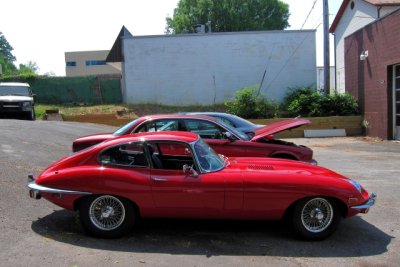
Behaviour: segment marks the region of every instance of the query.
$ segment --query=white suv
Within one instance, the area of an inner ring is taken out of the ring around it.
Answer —
[[[6,83],[0,83],[0,115],[3,116],[7,114],[22,114],[26,118],[30,120],[35,120],[34,101],[32,91],[28,83],[14,83],[8,82]]]

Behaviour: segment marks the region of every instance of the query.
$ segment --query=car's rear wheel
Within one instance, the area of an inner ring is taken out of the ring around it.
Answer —
[[[332,234],[336,229],[341,219],[341,215],[335,202],[329,199],[320,197],[316,197],[314,198],[309,198],[299,201],[294,208],[292,220],[295,231],[300,237],[309,240],[320,240],[325,238]]]
[[[110,195],[97,195],[87,197],[83,200],[79,208],[80,219],[85,230],[91,235],[104,238],[116,238],[122,236],[132,229],[136,219],[135,212],[132,204],[128,200]]]

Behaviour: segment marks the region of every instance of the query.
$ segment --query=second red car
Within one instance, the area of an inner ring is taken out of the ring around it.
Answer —
[[[250,136],[216,119],[206,116],[171,114],[164,115],[152,115],[140,117],[134,120],[112,133],[107,133],[91,135],[78,138],[73,143],[72,150],[75,152],[99,143],[106,140],[120,136],[142,132],[175,131],[190,131],[198,134],[218,153],[231,157],[270,157],[297,160],[307,162],[316,165],[317,163],[313,158],[313,152],[310,148],[274,138],[273,135],[277,133],[311,123],[309,120],[298,118],[285,120],[256,129]]]

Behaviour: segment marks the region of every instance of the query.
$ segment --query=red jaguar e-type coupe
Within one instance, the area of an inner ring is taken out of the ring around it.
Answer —
[[[322,239],[328,236],[336,229],[341,218],[353,216],[359,213],[366,213],[375,201],[375,194],[370,195],[359,183],[327,169],[307,163],[282,159],[262,158],[230,158],[217,154],[196,134],[188,132],[167,132],[144,133],[112,139],[76,153],[52,164],[36,178],[29,174],[28,183],[30,197],[37,199],[44,198],[66,209],[79,211],[82,224],[85,230],[92,235],[105,238],[119,237],[131,229],[139,217],[214,218],[223,219],[276,220],[289,218],[296,233],[303,238],[313,240]]]
[[[75,152],[106,140],[120,136],[142,132],[173,131],[189,131],[199,134],[216,152],[229,157],[267,157],[282,158],[302,161],[311,163],[316,165],[317,163],[313,158],[313,151],[308,147],[276,139],[272,136],[279,132],[292,129],[310,123],[310,121],[305,119],[299,118],[285,120],[259,128],[254,129],[250,136],[212,117],[207,116],[176,114],[165,114],[163,115],[154,115],[144,116],[136,119],[117,130],[113,133],[108,133],[91,135],[78,138],[73,142],[72,149]]]

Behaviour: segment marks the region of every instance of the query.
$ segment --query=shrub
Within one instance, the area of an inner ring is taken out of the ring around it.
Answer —
[[[321,94],[311,87],[300,87],[298,88],[291,88],[284,100],[284,105],[283,105],[292,116],[297,116],[299,115],[308,117],[325,116],[332,116],[355,115],[359,114],[358,102],[348,93],[340,94],[334,94],[326,96]]]
[[[269,101],[261,95],[256,93],[257,87],[248,87],[236,92],[235,96],[235,100],[225,102],[224,104],[227,108],[227,112],[231,113],[236,115],[247,119],[252,118],[260,118],[275,117],[279,109],[279,105],[275,103]]]

